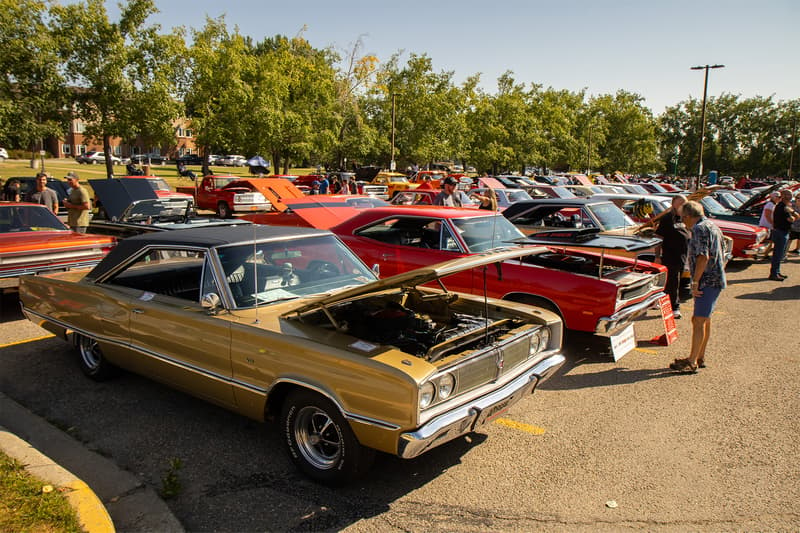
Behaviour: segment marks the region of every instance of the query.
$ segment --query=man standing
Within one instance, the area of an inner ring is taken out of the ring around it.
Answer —
[[[58,198],[54,190],[47,187],[47,183],[49,177],[47,173],[41,172],[36,175],[36,190],[28,194],[27,201],[47,206],[56,215],[58,211]]]
[[[770,239],[764,252],[764,259],[768,259],[770,251],[773,249],[773,243],[771,239],[771,234],[773,226],[773,214],[774,208],[779,199],[779,194],[776,190],[769,194],[767,201],[762,209],[758,226],[768,229],[768,238]]]
[[[679,292],[680,277],[684,270],[687,256],[690,233],[681,219],[681,208],[686,202],[685,195],[677,195],[672,198],[670,211],[661,217],[655,232],[663,239],[660,254],[660,261],[667,269],[667,277],[665,291],[669,297],[675,319],[681,319]]]
[[[457,181],[451,176],[447,176],[442,182],[442,186],[443,190],[436,196],[433,203],[438,206],[462,207],[470,204],[471,203],[468,197],[463,191],[457,190]]]
[[[692,336],[690,357],[683,359],[677,359],[669,365],[672,370],[688,373],[695,373],[698,367],[705,368],[705,352],[711,330],[711,316],[721,291],[727,286],[724,267],[723,235],[717,226],[703,216],[704,211],[702,205],[694,201],[689,201],[682,206],[682,217],[686,227],[690,229],[692,234],[688,247],[688,253],[692,278],[691,287],[694,300],[694,313],[692,319]]]
[[[791,207],[792,194],[790,190],[785,189],[780,192],[780,199],[775,206],[772,217],[773,221],[772,240],[774,244],[769,279],[775,281],[782,281],[788,277],[780,273],[780,268],[787,248],[789,231],[792,223],[795,221],[798,215]]]
[[[86,233],[89,222],[91,208],[89,195],[85,188],[80,185],[78,176],[73,172],[69,172],[65,178],[69,184],[70,190],[69,196],[64,201],[64,206],[68,211],[67,223],[72,230],[79,233]]]

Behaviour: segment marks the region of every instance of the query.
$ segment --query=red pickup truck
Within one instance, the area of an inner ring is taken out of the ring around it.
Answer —
[[[237,213],[251,213],[275,209],[281,212],[287,208],[280,200],[284,198],[302,198],[304,194],[288,180],[279,178],[254,178],[226,175],[221,176],[210,175],[203,177],[201,182],[194,187],[178,187],[176,191],[191,194],[195,197],[195,203],[198,209],[213,210],[221,218],[228,218]]]

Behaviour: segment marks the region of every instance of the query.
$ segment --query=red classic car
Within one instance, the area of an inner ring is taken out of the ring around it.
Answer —
[[[240,218],[258,224],[278,226],[309,227],[320,229],[327,229],[344,221],[364,209],[389,205],[385,200],[365,195],[312,195],[301,198],[289,198],[282,200],[286,208],[283,212],[275,210],[265,213],[254,213],[244,215]]]
[[[642,261],[549,245],[530,247],[530,254],[518,260],[503,263],[502,268],[465,271],[447,279],[448,286],[457,291],[488,296],[532,304],[557,312],[563,319],[567,328],[608,336],[619,332],[654,304],[663,294],[665,271],[663,267]],[[470,209],[411,206],[389,206],[365,210],[331,229],[369,265],[378,265],[382,277],[451,259],[476,254],[503,247],[517,246],[529,239],[503,216]]]
[[[75,233],[70,230],[45,206],[37,204],[2,202],[0,206],[0,289],[16,288],[19,284],[19,277],[26,274],[39,274],[92,266],[98,263],[114,245],[115,241],[112,237]]]

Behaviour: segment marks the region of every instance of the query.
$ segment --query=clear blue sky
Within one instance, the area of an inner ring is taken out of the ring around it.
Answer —
[[[725,68],[709,72],[709,97],[726,92],[746,97],[774,95],[776,100],[800,99],[800,0],[407,0],[390,2],[354,0],[156,0],[160,13],[148,20],[166,30],[179,25],[201,29],[207,16],[214,18],[224,15],[228,25],[257,40],[277,34],[293,36],[300,32],[314,47],[349,50],[360,37],[363,42],[362,54],[374,54],[383,62],[396,52],[426,54],[433,60],[435,71],[453,71],[456,83],[481,72],[483,89],[494,94],[497,76],[510,69],[517,81],[576,91],[585,88],[590,95],[612,93],[622,89],[640,94],[655,114],[689,97],[702,98],[703,71],[690,71],[691,65],[724,64]],[[116,2],[108,2],[111,19],[117,20]]]

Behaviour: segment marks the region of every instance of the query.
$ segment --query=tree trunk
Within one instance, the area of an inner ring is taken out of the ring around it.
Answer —
[[[108,179],[113,178],[113,164],[112,157],[111,146],[110,142],[111,136],[107,134],[103,134],[103,149],[105,156],[105,161],[107,176]]]
[[[279,153],[276,149],[272,153],[272,158],[273,172],[276,173],[280,172],[280,166],[281,158]]]

